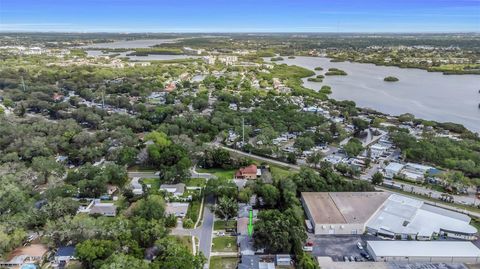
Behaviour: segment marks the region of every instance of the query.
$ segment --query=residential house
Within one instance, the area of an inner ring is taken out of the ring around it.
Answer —
[[[177,183],[179,184],[171,184],[173,185],[167,184],[163,184],[160,186],[160,190],[174,195],[175,196],[180,196],[184,194],[185,190],[185,184],[181,183]]]
[[[399,163],[391,162],[384,168],[384,173],[383,173],[386,178],[391,179],[399,174],[402,169],[403,169],[404,165]]]
[[[132,190],[132,192],[136,195],[142,195],[143,193],[143,187],[141,183],[139,183],[140,177],[133,177],[131,181],[130,186]]]
[[[277,266],[291,266],[292,262],[292,259],[290,255],[286,254],[277,254],[275,257],[275,261]]]
[[[173,203],[167,203],[166,206],[165,212],[167,215],[172,214],[173,214],[177,217],[181,217],[181,218],[185,217],[186,214],[188,209],[189,203],[171,202]]]
[[[63,246],[65,247],[60,247],[54,257],[56,263],[68,263],[70,260],[75,259],[75,246]]]
[[[117,209],[116,205],[113,204],[115,203],[103,203],[98,199],[94,199],[91,203],[87,209],[89,209],[88,213],[91,215],[95,214],[99,214],[105,216],[109,216],[113,217],[116,216],[116,209]]]
[[[255,179],[262,174],[260,169],[257,169],[257,166],[253,164],[246,167],[243,167],[238,170],[235,175],[235,178],[244,179]]]

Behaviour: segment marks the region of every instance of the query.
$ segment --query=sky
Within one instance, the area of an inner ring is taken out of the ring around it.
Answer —
[[[110,32],[480,32],[480,0],[288,0],[166,0],[0,0],[0,31]]]

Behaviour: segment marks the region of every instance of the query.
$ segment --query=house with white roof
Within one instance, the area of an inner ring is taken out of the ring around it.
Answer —
[[[399,174],[402,169],[403,169],[404,165],[399,163],[391,162],[384,168],[384,172],[383,173],[385,177],[391,179]]]

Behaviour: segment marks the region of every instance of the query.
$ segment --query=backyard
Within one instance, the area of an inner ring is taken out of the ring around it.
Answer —
[[[236,237],[229,236],[225,236],[223,237],[217,237],[213,238],[212,242],[213,244],[212,248],[212,252],[237,252],[237,250]]]
[[[236,220],[230,220],[226,222],[223,220],[216,220],[214,223],[214,230],[220,230],[231,229],[235,229],[237,225],[237,224]]]
[[[218,177],[219,178],[229,179],[233,179],[236,171],[236,169],[231,169],[213,168],[206,169],[202,168],[198,168],[197,171],[197,172],[202,173],[209,173],[214,175]]]
[[[223,257],[215,256],[210,258],[210,268],[212,269],[216,269],[220,268],[225,269],[233,269],[237,268],[238,262],[238,258],[232,257]]]

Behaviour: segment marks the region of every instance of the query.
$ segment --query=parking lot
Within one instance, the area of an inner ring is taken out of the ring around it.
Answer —
[[[310,235],[308,240],[314,244],[312,254],[315,256],[326,256],[331,257],[333,261],[343,261],[344,256],[351,257],[351,256],[356,257],[361,260],[365,260],[361,255],[362,252],[367,253],[366,250],[361,250],[356,246],[359,241],[365,249],[366,241],[367,240],[379,240],[376,237],[368,235]]]

